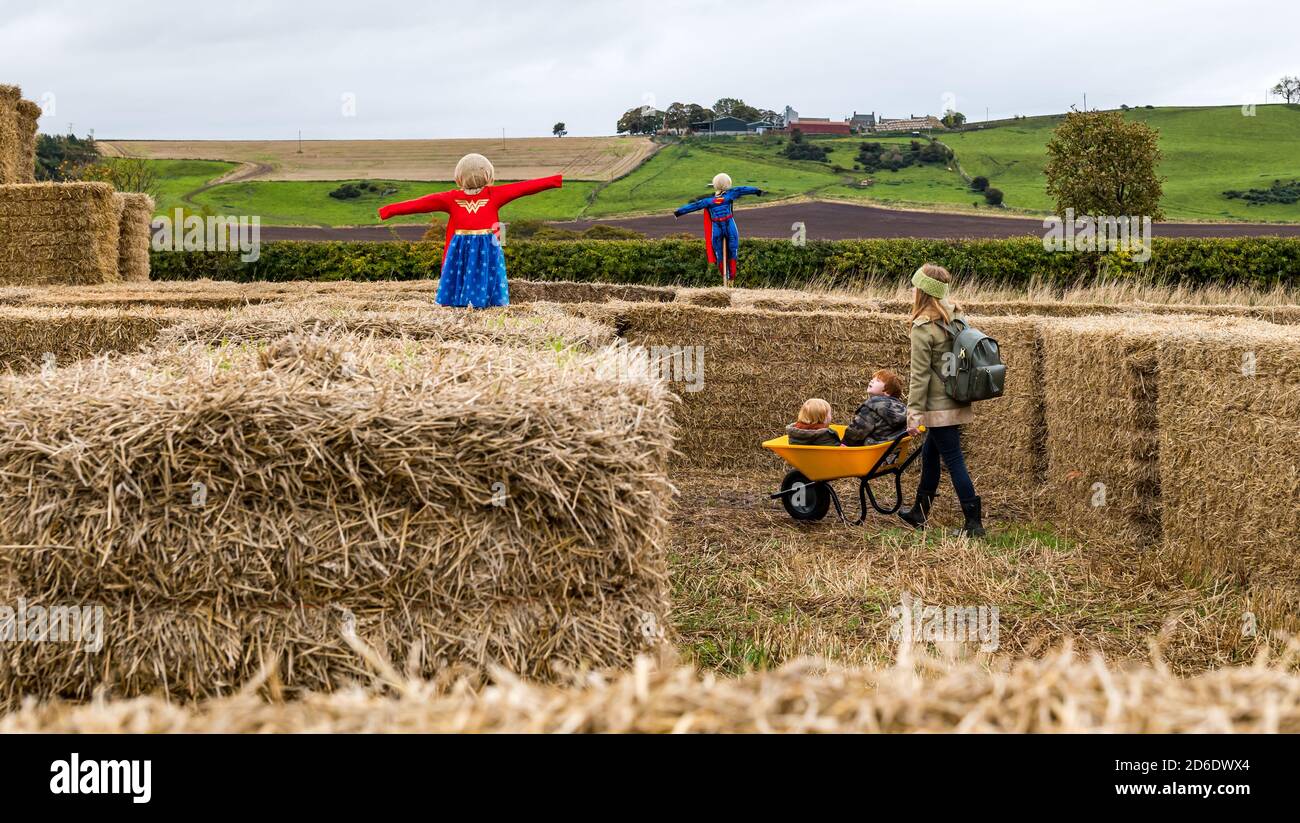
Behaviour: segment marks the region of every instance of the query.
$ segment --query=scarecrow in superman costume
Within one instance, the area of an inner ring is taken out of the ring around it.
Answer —
[[[722,173],[715,176],[712,183],[715,195],[686,204],[674,212],[675,218],[696,211],[703,210],[705,238],[709,264],[717,265],[726,282],[735,279],[738,253],[739,237],[734,218],[733,203],[737,198],[747,195],[764,195],[761,189],[747,186],[733,187],[729,175]]]
[[[441,306],[484,308],[509,305],[506,266],[501,244],[499,209],[514,199],[562,186],[562,175],[494,186],[494,168],[487,158],[479,154],[467,154],[458,163],[453,174],[459,189],[432,194],[413,200],[387,205],[379,209],[379,217],[385,220],[393,216],[445,211],[449,216],[436,301]]]

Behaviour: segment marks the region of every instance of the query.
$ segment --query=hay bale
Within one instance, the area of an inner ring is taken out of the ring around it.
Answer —
[[[725,308],[732,305],[732,289],[724,287],[715,287],[711,288],[682,288],[677,290],[677,301],[689,305],[717,308]]]
[[[884,667],[854,669],[802,661],[774,670],[725,679],[689,669],[641,661],[632,672],[593,677],[573,686],[551,686],[504,679],[481,690],[415,682],[402,684],[399,697],[358,690],[328,695],[310,695],[293,702],[269,702],[247,694],[185,707],[156,697],[78,705],[61,702],[30,706],[0,719],[0,733],[485,733],[941,733],[958,731],[982,733],[1300,733],[1300,675],[1282,665],[1228,667],[1179,679],[1164,666],[1109,666],[1099,658],[1081,659],[1066,649],[1038,659],[1021,659],[1000,667],[978,662],[951,664],[930,660]]]
[[[620,284],[567,281],[531,281],[511,280],[509,285],[511,303],[543,302],[560,303],[600,303],[614,300],[629,302],[671,302],[677,298],[677,290],[670,288]]]
[[[122,205],[110,185],[103,183],[38,183],[0,186],[0,285],[92,284],[118,282],[119,246]]]
[[[19,100],[16,106],[18,148],[15,158],[17,166],[13,183],[36,183],[35,173],[38,120],[43,112],[39,106],[29,100]]]
[[[21,90],[17,87],[9,85],[0,85],[0,186],[21,182],[20,177],[22,166],[22,148],[23,142],[20,135],[17,106],[21,99]]]
[[[124,282],[148,282],[150,271],[151,223],[155,205],[153,198],[146,194],[132,193],[120,193],[116,196],[122,200],[123,210],[120,222],[119,257],[119,279]]]
[[[0,307],[0,370],[21,372],[53,366],[62,366],[91,356],[109,353],[134,353],[157,337],[162,330],[178,323],[199,320],[207,315],[193,310],[145,307],[129,308],[82,308],[17,305]]]
[[[1109,540],[1132,547],[1154,546],[1160,539],[1159,431],[1157,424],[1159,345],[1171,324],[1149,315],[1136,320],[1126,316],[1091,317],[1044,323],[1047,493],[1058,523],[1078,536]]]
[[[643,647],[643,623],[665,626],[667,567],[663,537],[672,493],[664,472],[673,437],[667,390],[659,380],[611,373],[609,355],[336,335],[283,337],[262,345],[213,346],[195,343],[121,359],[84,361],[42,376],[0,378],[6,401],[0,412],[0,544],[24,548],[0,552],[0,561],[36,601],[104,602],[109,613],[129,614],[205,610],[242,638],[241,616],[335,605],[396,620],[415,614],[446,662],[476,665],[486,655],[531,675],[545,676],[554,662],[623,666]],[[24,648],[10,655],[17,690],[45,694],[91,687],[78,673],[40,659],[58,652]],[[205,671],[200,663],[180,668],[154,654],[161,635],[148,632],[116,642],[116,659],[142,662],[131,671]],[[515,614],[525,604],[539,615],[577,616],[528,624]],[[170,648],[207,655],[183,630]],[[464,620],[502,608],[501,622],[469,626]],[[335,666],[329,648],[306,643],[324,666]],[[306,630],[290,623],[276,638],[300,637]],[[409,624],[396,624],[391,636],[413,638]]]
[[[649,606],[661,620],[666,607],[659,587],[609,598],[514,597],[482,598],[482,602],[413,602],[397,607],[351,607],[339,605],[301,605],[224,610],[202,605],[182,610],[145,608],[131,604],[112,604],[103,611],[102,635],[90,633],[80,641],[21,644],[0,659],[0,706],[18,707],[26,695],[85,701],[100,693],[110,696],[164,694],[181,701],[234,694],[274,666],[281,686],[290,693],[332,691],[371,683],[376,671],[348,639],[349,633],[407,675],[433,679],[452,669],[482,671],[496,665],[535,679],[554,679],[557,667],[575,670],[628,664],[634,651],[652,647],[640,641]]]
[[[210,313],[193,322],[178,324],[159,337],[159,345],[166,346],[187,342],[201,342],[209,344],[263,341],[306,328],[389,337],[406,337],[419,340],[453,340],[466,343],[505,345],[535,349],[580,347],[593,350],[614,342],[614,328],[596,321],[577,317],[544,303],[476,312],[419,304],[386,303],[383,311],[369,310],[370,301],[337,300],[252,306],[236,312]]]
[[[1183,326],[1162,348],[1159,387],[1160,467],[1165,559],[1181,573],[1200,579],[1229,576],[1249,586],[1300,587],[1300,564],[1296,557],[1296,539],[1300,532],[1300,361],[1300,348],[1293,327],[1244,322],[1228,327]]]

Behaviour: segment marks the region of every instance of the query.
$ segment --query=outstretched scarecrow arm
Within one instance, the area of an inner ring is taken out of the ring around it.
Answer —
[[[493,187],[493,198],[499,207],[515,199],[537,193],[546,190],[562,187],[562,175],[554,175],[547,177],[501,185]]]
[[[731,188],[728,192],[733,200],[743,196],[750,195],[762,196],[766,193],[757,187],[745,186],[739,186]]]
[[[677,217],[703,209],[712,204],[714,197],[706,197],[687,204],[674,211],[674,215]]]
[[[386,205],[380,208],[378,213],[382,221],[394,216],[435,212],[450,212],[449,192],[440,192],[412,200]]]

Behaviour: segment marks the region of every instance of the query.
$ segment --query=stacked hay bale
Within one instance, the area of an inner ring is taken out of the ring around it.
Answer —
[[[1300,383],[1295,377],[1300,351],[1289,328],[1247,319],[1165,315],[1132,315],[1064,320],[1044,325],[1048,489],[1058,521],[1077,535],[1138,552],[1148,566],[1195,581],[1227,580],[1248,590],[1259,625],[1281,628],[1300,600],[1300,566],[1295,559],[1294,536],[1300,533]]]
[[[1256,322],[1220,326],[1185,326],[1162,347],[1159,389],[1160,464],[1165,551],[1173,567],[1198,579],[1228,575],[1270,600],[1292,598],[1300,586],[1296,539],[1300,532],[1300,364],[1300,347],[1292,327]]]
[[[0,186],[0,282],[6,285],[95,284],[119,281],[119,240],[121,232],[122,204],[109,184],[97,183],[43,183]]]
[[[838,422],[846,422],[863,399],[872,372],[890,367],[906,380],[910,354],[907,316],[869,313],[805,313],[697,307],[678,302],[669,304],[614,304],[572,307],[571,311],[613,323],[630,343],[647,348],[650,356],[669,354],[661,347],[681,347],[685,358],[662,362],[673,368],[689,359],[692,373],[666,374],[681,400],[678,411],[681,433],[678,446],[686,467],[714,470],[760,469],[779,473],[782,464],[759,444],[782,433],[805,399],[816,396],[830,401]],[[1040,485],[1042,466],[1041,346],[1037,322],[1031,318],[971,318],[1000,342],[1010,371],[1005,397],[976,405],[976,421],[965,433],[971,470],[989,511],[1029,514]],[[949,487],[943,488],[940,514],[957,510]]]
[[[29,604],[103,603],[105,623],[100,650],[67,643],[28,643],[6,648],[0,668],[0,694],[11,701],[23,695],[87,698],[100,686],[119,696],[161,692],[180,699],[229,694],[274,664],[285,689],[330,690],[374,672],[361,643],[404,671],[431,677],[451,666],[497,664],[540,679],[556,676],[555,667],[622,667],[661,638],[667,609],[664,533],[672,491],[664,473],[673,438],[667,391],[661,381],[610,374],[606,354],[369,337],[336,333],[218,346],[198,341],[118,359],[86,361],[40,376],[0,378],[6,402],[0,413],[0,543],[0,565],[18,581]]]
[[[0,285],[92,284],[149,280],[149,240],[153,201],[146,195],[116,193],[105,183],[35,183],[36,124],[41,114],[39,106],[21,98],[21,91],[15,86],[0,86]]]
[[[35,183],[35,164],[38,122],[43,110],[33,102],[21,99],[16,104],[18,148],[16,157],[18,164],[13,182],[18,183]]]
[[[1047,489],[1057,521],[1078,535],[1135,547],[1157,546],[1161,535],[1158,406],[1159,343],[1168,336],[1170,323],[1150,315],[1137,318],[1117,316],[1064,319],[1044,324]]]
[[[11,85],[0,85],[0,186],[27,181],[21,177],[24,163],[22,150],[23,141],[20,135],[18,104],[21,99],[21,89]]]
[[[122,216],[120,222],[119,257],[118,267],[119,279],[124,282],[148,282],[150,272],[151,223],[155,205],[153,198],[146,194],[132,193],[119,193],[118,197],[122,200]]]

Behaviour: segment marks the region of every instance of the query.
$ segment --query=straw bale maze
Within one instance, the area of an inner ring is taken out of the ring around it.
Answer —
[[[98,643],[0,642],[0,730],[943,730],[1300,730],[1300,680],[1285,638],[1298,628],[1300,501],[1300,312],[1293,306],[1130,305],[969,300],[971,319],[1001,342],[1010,375],[1005,398],[984,403],[964,436],[991,532],[987,541],[906,531],[890,518],[796,524],[769,498],[786,468],[758,444],[780,432],[807,396],[827,398],[841,420],[853,410],[875,368],[906,369],[908,307],[896,300],[786,292],[514,282],[511,308],[462,312],[434,305],[435,283],[147,283],[147,206],[99,186],[37,185],[24,180],[25,156],[7,155],[0,171],[0,606],[12,632],[16,607],[47,617],[49,634],[69,629],[53,617],[68,604],[100,606]],[[892,608],[907,601],[1000,609],[996,650],[913,646],[891,637]],[[636,353],[691,346],[699,369],[689,386]],[[14,93],[0,90],[5,146],[29,144]],[[954,523],[952,493],[942,485],[938,523]]]

